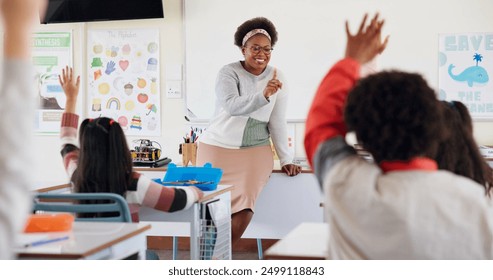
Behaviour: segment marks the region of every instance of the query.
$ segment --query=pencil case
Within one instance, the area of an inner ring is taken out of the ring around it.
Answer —
[[[222,169],[218,168],[213,168],[211,164],[207,163],[202,167],[178,167],[174,164],[170,163],[163,179],[154,179],[154,181],[166,186],[195,186],[203,191],[210,191],[215,190],[222,177]]]
[[[67,231],[71,230],[74,220],[74,215],[67,213],[55,213],[53,214],[34,214],[29,217],[26,224],[24,231],[25,233],[46,232],[50,232]]]

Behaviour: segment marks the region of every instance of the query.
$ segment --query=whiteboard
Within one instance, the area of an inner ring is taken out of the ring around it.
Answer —
[[[248,0],[184,0],[185,58],[185,96],[188,115],[189,119],[204,120],[210,119],[214,111],[215,97],[214,91],[216,75],[222,66],[243,59],[241,52],[233,43],[233,37],[237,27],[245,21],[254,17],[261,16],[267,17],[276,25],[279,39],[272,54],[270,65],[277,67],[284,73],[289,90],[289,98],[287,114],[288,120],[304,120],[318,85],[332,64],[344,56],[346,37],[344,26],[345,20],[349,20],[351,30],[356,30],[365,12],[372,14],[378,11],[386,21],[383,33],[390,36],[390,41],[386,51],[378,60],[379,69],[397,69],[420,73],[427,79],[431,86],[438,90],[438,34],[443,33],[472,32],[493,32],[493,0],[422,0],[406,1],[384,0]]]

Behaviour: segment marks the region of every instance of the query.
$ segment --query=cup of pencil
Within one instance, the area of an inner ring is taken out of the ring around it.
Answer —
[[[182,160],[183,166],[188,166],[189,162],[191,162],[192,166],[196,166],[197,150],[197,143],[183,143],[182,146]]]
[[[184,142],[185,143],[181,144],[181,148],[182,160],[183,166],[188,166],[189,162],[191,162],[192,166],[196,166],[197,150],[197,142],[199,135],[199,133],[202,133],[202,129],[199,129],[191,127],[190,133],[187,133],[183,138]]]

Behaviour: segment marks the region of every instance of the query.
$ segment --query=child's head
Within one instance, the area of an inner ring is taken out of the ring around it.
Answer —
[[[123,195],[126,191],[127,187],[130,183],[132,170],[132,162],[130,153],[125,136],[121,127],[117,122],[109,118],[103,117],[94,119],[87,119],[83,121],[80,127],[80,153],[78,166],[77,170],[74,174],[74,178],[75,187],[78,192],[109,192],[121,194]]]
[[[443,106],[444,110],[444,118],[447,124],[459,125],[466,129],[467,133],[471,135],[473,134],[473,125],[471,116],[466,106],[462,102],[458,101],[441,101],[441,105]],[[454,118],[451,120],[448,118]]]
[[[348,96],[344,115],[348,130],[355,132],[358,140],[368,152],[372,154],[376,162],[391,160],[409,160],[414,157],[423,156],[434,158],[442,136],[441,111],[435,93],[420,75],[396,71],[381,72],[360,80]]]
[[[472,120],[467,108],[464,104],[458,101],[442,101],[440,104],[443,110],[444,118],[444,127],[450,131],[449,136],[440,145],[436,158],[439,168],[444,169],[471,179],[486,187],[486,193],[493,182],[493,175],[491,169],[482,156],[479,151],[478,146],[474,138]]]

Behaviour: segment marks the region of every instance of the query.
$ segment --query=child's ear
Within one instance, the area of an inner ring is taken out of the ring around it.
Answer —
[[[241,47],[241,50],[244,57],[246,53],[246,48],[245,47]]]

